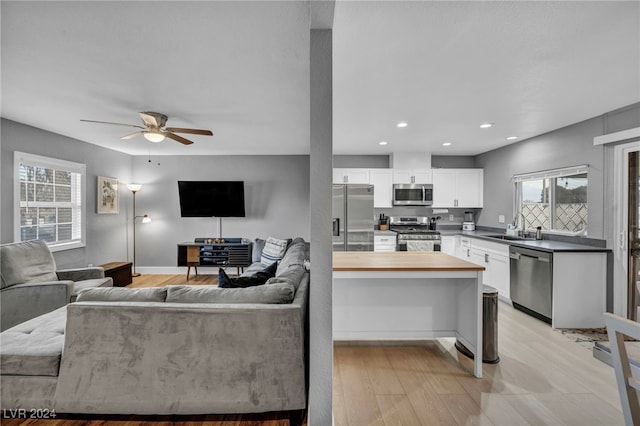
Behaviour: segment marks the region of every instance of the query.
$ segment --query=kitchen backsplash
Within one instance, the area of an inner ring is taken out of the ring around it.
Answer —
[[[392,217],[416,216],[435,217],[439,216],[442,218],[436,223],[439,225],[461,225],[464,220],[464,211],[473,211],[477,221],[479,209],[467,208],[449,208],[447,213],[433,213],[434,209],[430,207],[414,206],[397,206],[392,208],[378,208],[374,209],[374,218],[377,219],[381,214]],[[435,209],[439,211],[443,209]],[[452,219],[449,215],[453,215]]]

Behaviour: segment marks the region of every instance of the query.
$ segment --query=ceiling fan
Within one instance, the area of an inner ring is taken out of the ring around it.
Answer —
[[[181,133],[201,135],[211,136],[214,134],[209,130],[192,129],[186,128],[164,127],[168,118],[165,114],[147,111],[148,112],[140,112],[139,114],[145,126],[109,122],[81,119],[80,121],[96,123],[117,125],[137,128],[142,129],[131,134],[122,137],[121,139],[126,140],[134,138],[138,136],[143,136],[148,140],[152,142],[162,142],[165,138],[169,138],[186,145],[192,144],[194,142],[174,133]]]

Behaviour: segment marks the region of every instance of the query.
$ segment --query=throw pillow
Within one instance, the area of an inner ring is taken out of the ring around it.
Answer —
[[[244,288],[262,285],[270,278],[274,277],[277,266],[276,261],[273,264],[251,276],[229,277],[223,268],[219,268],[218,285],[219,288]]]
[[[266,242],[264,239],[256,238],[253,244],[252,251],[252,263],[261,262],[262,253]]]
[[[269,236],[265,243],[261,258],[261,263],[265,265],[270,265],[273,263],[281,260],[285,254],[288,243],[287,240],[273,238]]]

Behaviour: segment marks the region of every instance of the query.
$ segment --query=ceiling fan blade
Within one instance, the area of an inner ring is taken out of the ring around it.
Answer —
[[[87,122],[103,124],[107,124],[125,126],[137,128],[144,129],[146,128],[138,125],[127,124],[110,122],[100,121],[90,120],[82,119],[79,121]]]
[[[144,133],[143,131],[139,131],[134,133],[121,137],[122,140],[125,140],[132,139],[138,136],[142,136]]]
[[[176,141],[186,145],[193,144],[193,142],[187,139],[172,133],[168,132],[164,132],[164,135],[168,138],[172,139]]]
[[[213,133],[209,130],[192,129],[186,128],[181,128],[169,127],[165,129],[167,130],[166,131],[177,133],[181,133],[194,134],[202,135],[213,136]]]

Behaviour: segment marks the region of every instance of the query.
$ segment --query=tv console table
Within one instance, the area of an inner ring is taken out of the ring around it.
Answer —
[[[240,269],[251,265],[252,256],[252,242],[243,238],[197,238],[192,242],[186,242],[177,244],[177,266],[187,266],[187,281],[189,278],[190,270],[193,266],[197,275],[197,266],[231,267],[236,267],[239,275]]]

